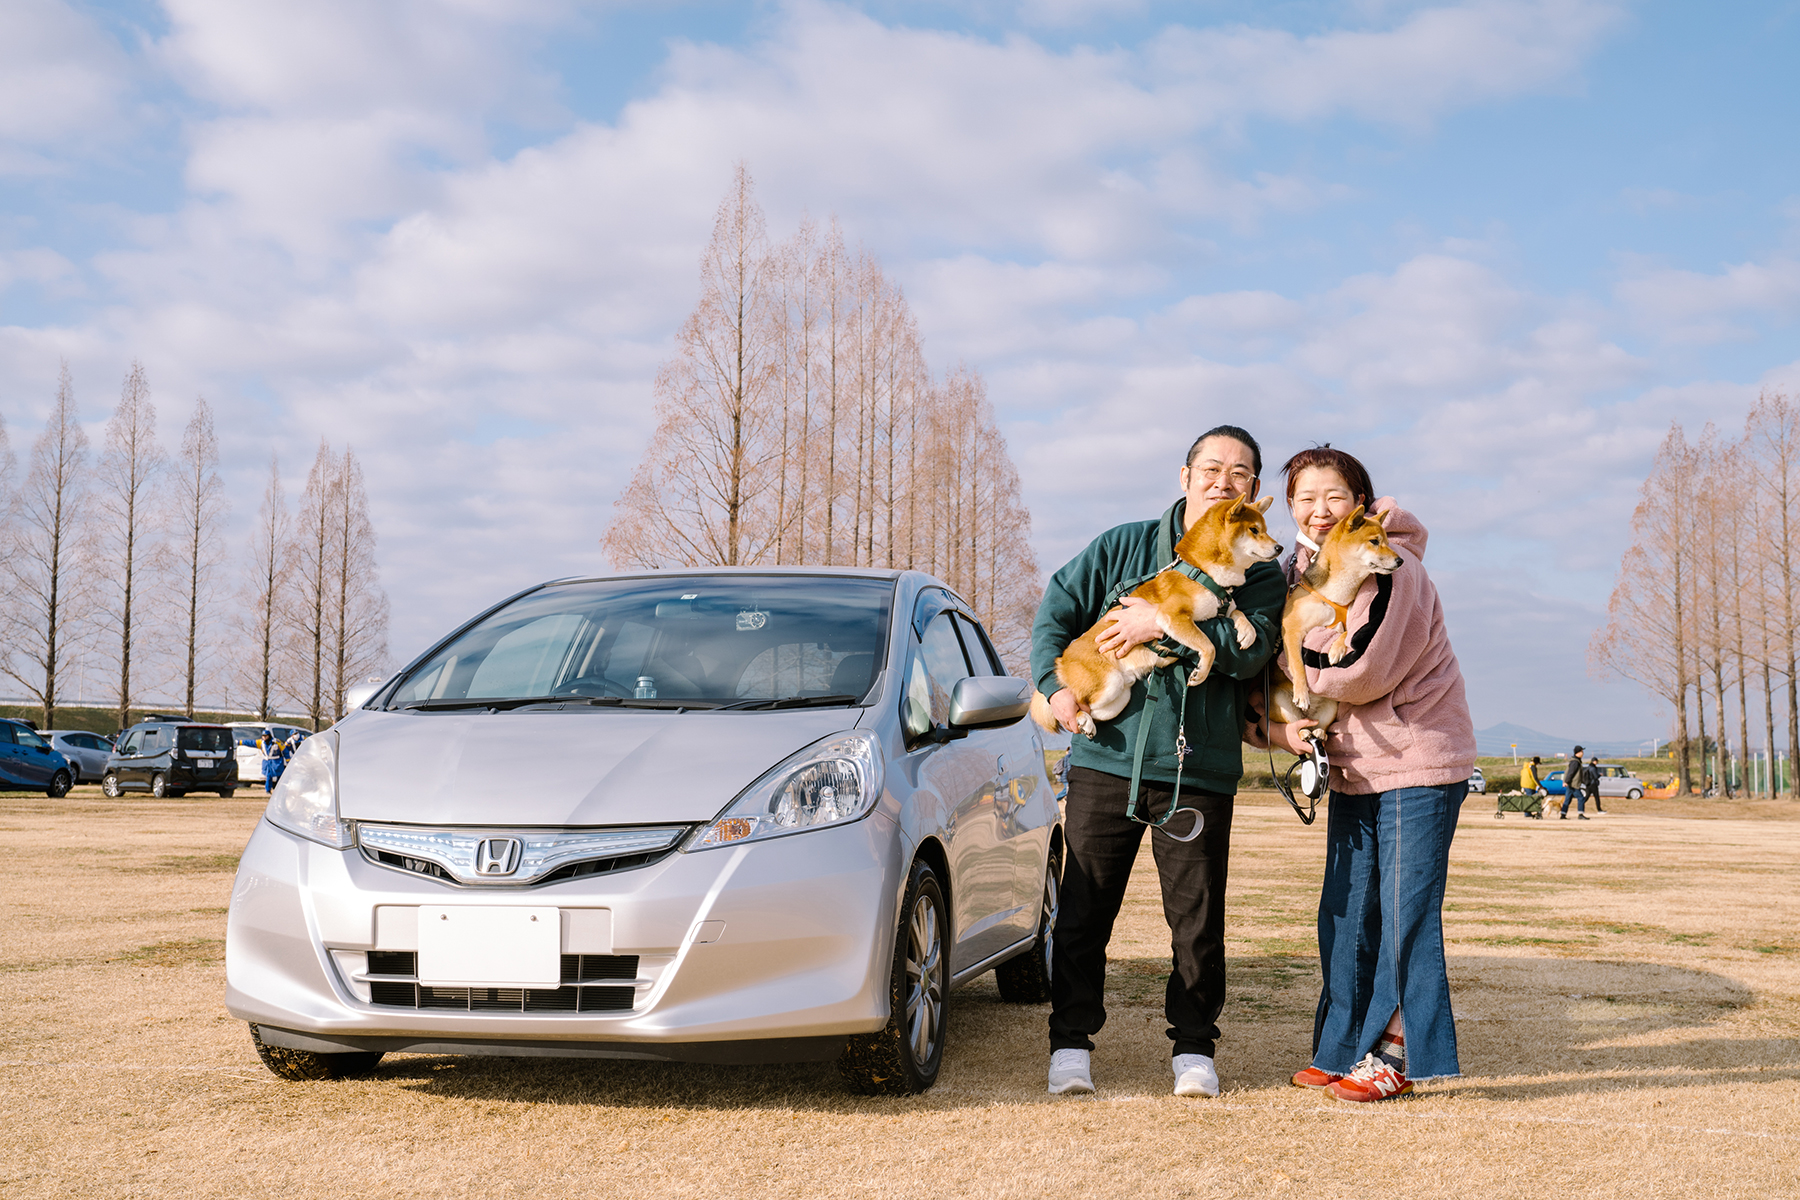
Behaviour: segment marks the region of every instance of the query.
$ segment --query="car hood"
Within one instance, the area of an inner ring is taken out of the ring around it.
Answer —
[[[860,707],[783,712],[687,713],[617,710],[540,713],[389,713],[361,710],[337,725],[340,815],[345,819],[420,824],[469,825],[583,826],[708,821],[767,769],[798,750],[833,733],[854,727],[866,714]]]

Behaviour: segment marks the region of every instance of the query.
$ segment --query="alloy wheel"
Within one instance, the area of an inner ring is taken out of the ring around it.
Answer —
[[[931,1058],[942,1028],[943,990],[943,953],[940,913],[934,897],[922,894],[916,898],[908,929],[906,1018],[908,1036],[915,1061],[923,1063]]]

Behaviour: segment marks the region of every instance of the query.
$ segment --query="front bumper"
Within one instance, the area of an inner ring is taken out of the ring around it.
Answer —
[[[853,824],[692,854],[677,852],[649,866],[533,887],[463,887],[369,863],[358,850],[331,850],[262,821],[245,849],[234,886],[227,932],[227,1009],[233,1016],[256,1024],[266,1042],[322,1051],[367,1049],[519,1054],[586,1054],[721,1061],[792,1061],[832,1057],[847,1035],[879,1029],[888,1018],[889,973],[904,864],[894,824],[879,812]],[[416,910],[420,905],[556,907],[563,911],[563,953],[637,957],[630,1007],[608,1012],[453,1011],[374,1004],[365,975],[368,952],[417,950]]]

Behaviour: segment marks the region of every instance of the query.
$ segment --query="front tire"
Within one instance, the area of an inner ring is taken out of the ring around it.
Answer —
[[[121,789],[116,774],[109,772],[102,777],[101,786],[104,795],[110,798],[117,798],[121,796]]]
[[[869,1095],[912,1095],[928,1090],[936,1081],[941,1068],[946,1032],[947,971],[945,937],[947,928],[946,907],[936,871],[920,859],[913,863],[901,907],[890,981],[890,1018],[880,1031],[851,1037],[838,1063],[840,1072],[852,1089]]]
[[[73,785],[70,773],[64,770],[58,770],[54,774],[47,790],[47,796],[53,799],[65,797]]]
[[[282,1079],[299,1082],[332,1080],[365,1076],[373,1071],[383,1056],[383,1052],[320,1053],[272,1045],[264,1041],[257,1026],[251,1023],[250,1029],[259,1057],[268,1069]]]
[[[995,971],[996,981],[1002,998],[1011,1003],[1038,1004],[1050,1001],[1051,963],[1055,924],[1060,905],[1061,849],[1053,846],[1048,859],[1036,940],[1030,950],[1003,963]]]

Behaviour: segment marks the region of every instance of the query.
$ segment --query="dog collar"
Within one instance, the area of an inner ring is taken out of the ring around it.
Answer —
[[[1217,598],[1230,604],[1234,603],[1231,589],[1221,585],[1203,571],[1182,559],[1178,558],[1163,570],[1174,570],[1199,583],[1213,593]]]

